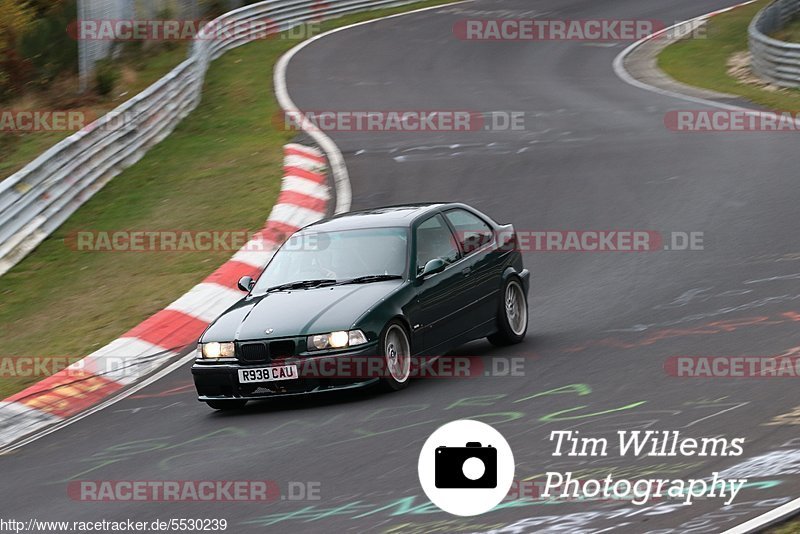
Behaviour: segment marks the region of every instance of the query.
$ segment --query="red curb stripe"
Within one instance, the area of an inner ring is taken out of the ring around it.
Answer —
[[[286,190],[280,193],[278,200],[278,204],[288,204],[324,213],[326,209],[327,201],[308,195],[294,191]]]
[[[261,269],[255,266],[243,262],[231,260],[223,265],[203,281],[205,283],[213,283],[230,288],[235,288],[238,280],[244,276],[250,276],[254,278],[260,273]]]
[[[312,152],[308,152],[294,147],[285,147],[284,152],[285,156],[299,156],[307,158],[323,164],[326,162],[325,157],[316,154]]]
[[[4,402],[16,402],[45,413],[64,418],[74,415],[94,405],[122,388],[122,384],[82,370],[69,370],[65,369],[8,398]]]
[[[310,180],[316,183],[321,184],[325,184],[327,180],[325,175],[294,166],[284,166],[284,176],[294,176]]]
[[[285,223],[276,221],[268,221],[265,227],[260,231],[256,233],[253,237],[260,237],[263,239],[272,241],[279,245],[285,241],[293,234],[299,230],[299,227]]]
[[[196,342],[208,323],[176,310],[165,309],[152,316],[122,336],[124,338],[136,338],[167,349],[178,350]]]

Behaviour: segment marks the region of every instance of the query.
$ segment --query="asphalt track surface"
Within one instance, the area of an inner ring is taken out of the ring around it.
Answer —
[[[452,37],[453,23],[464,17],[647,18],[673,23],[731,4],[725,1],[597,0],[579,1],[497,0],[466,3],[363,25],[321,39],[299,52],[288,68],[291,98],[304,110],[464,109],[525,111],[525,131],[442,133],[331,133],[347,159],[356,207],[442,199],[464,201],[519,229],[638,229],[705,232],[705,250],[638,253],[526,253],[525,260],[534,275],[530,298],[531,323],[526,343],[505,350],[477,341],[455,352],[480,356],[488,368],[516,357],[525,358],[524,376],[484,376],[467,379],[419,380],[399,393],[360,392],[254,404],[238,414],[218,415],[196,401],[186,367],[131,397],[0,459],[1,516],[58,520],[227,518],[232,532],[387,532],[482,531],[492,527],[511,532],[712,532],[721,531],[800,495],[798,418],[796,379],[685,379],[666,374],[665,359],[678,355],[777,355],[800,346],[800,251],[796,139],[790,134],[678,134],[663,127],[664,113],[698,106],[631,87],[617,78],[610,65],[626,43],[601,46],[583,42],[513,43],[464,42]],[[441,424],[467,416],[495,424],[514,449],[518,480],[554,469],[602,479],[610,470],[627,477],[701,478],[756,456],[783,451],[761,466],[731,508],[712,498],[687,506],[636,507],[617,501],[507,506],[474,518],[451,517],[429,505],[416,477],[417,456],[426,437]],[[321,500],[262,503],[93,503],[70,500],[66,485],[73,480],[224,480],[318,481]],[[744,458],[553,458],[548,432],[569,429],[597,438],[628,429],[680,430],[685,437],[746,437]],[[529,518],[540,518],[513,529],[501,528]]]

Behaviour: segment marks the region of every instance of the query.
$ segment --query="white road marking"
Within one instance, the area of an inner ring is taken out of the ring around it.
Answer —
[[[274,81],[275,91],[278,102],[284,112],[292,114],[298,124],[305,122],[304,117],[289,95],[286,77],[288,65],[292,58],[304,48],[320,39],[345,30],[379,21],[459,4],[465,3],[472,0],[461,0],[451,3],[428,7],[369,20],[333,29],[304,41],[291,49],[279,58],[275,68]],[[341,151],[328,135],[317,129],[311,129],[306,132],[325,152],[328,158],[333,175],[336,192],[336,207],[334,212],[338,214],[350,211],[352,200],[352,191],[347,168]]]

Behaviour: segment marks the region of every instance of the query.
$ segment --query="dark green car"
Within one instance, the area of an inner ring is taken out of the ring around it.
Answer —
[[[315,223],[295,233],[276,253],[257,281],[245,276],[238,285],[248,295],[221,315],[202,335],[192,372],[200,400],[217,409],[239,409],[249,400],[273,396],[310,393],[363,386],[378,382],[391,391],[407,386],[412,374],[412,363],[428,362],[464,343],[484,337],[499,346],[523,341],[528,324],[527,297],[530,274],[524,267],[512,225],[500,225],[467,205],[439,203],[397,206],[352,212]]]

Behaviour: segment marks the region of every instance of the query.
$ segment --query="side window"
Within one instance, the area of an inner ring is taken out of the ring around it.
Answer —
[[[459,256],[459,252],[452,233],[440,214],[428,219],[418,226],[416,233],[417,256],[416,261],[417,273],[421,272],[427,262],[433,259],[439,258],[443,260],[447,263],[455,262]]]
[[[446,217],[456,231],[456,237],[460,244],[465,254],[469,254],[493,240],[493,232],[490,226],[483,220],[469,212],[462,209],[455,209],[445,212]]]

